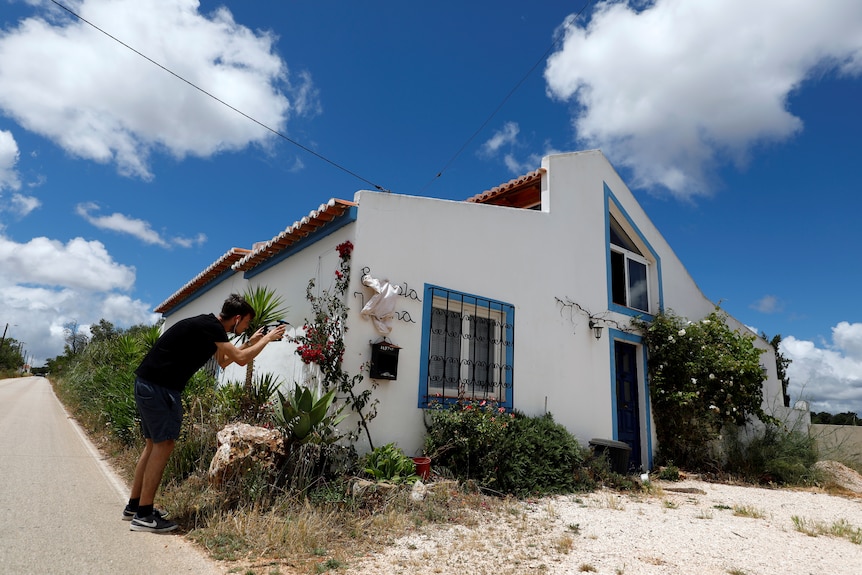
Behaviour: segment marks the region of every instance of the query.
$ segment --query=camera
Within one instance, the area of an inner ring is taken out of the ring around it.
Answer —
[[[268,333],[268,331],[282,325],[286,325],[284,326],[290,325],[289,322],[282,320],[277,320],[275,323],[271,324],[264,325],[262,329],[263,329],[262,333],[264,334]]]

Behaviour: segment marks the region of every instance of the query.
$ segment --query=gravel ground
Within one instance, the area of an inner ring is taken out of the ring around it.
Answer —
[[[440,574],[445,575],[597,573],[603,575],[861,575],[862,571],[862,495],[837,496],[811,490],[781,490],[684,480],[680,482],[654,482],[651,492],[632,495],[611,491],[511,503],[507,510],[479,515],[471,526],[427,526],[397,540],[384,551],[352,562],[346,574]],[[821,532],[844,525],[845,536],[828,535]]]

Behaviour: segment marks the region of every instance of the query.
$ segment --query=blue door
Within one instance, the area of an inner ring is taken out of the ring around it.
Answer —
[[[632,448],[629,463],[629,469],[639,470],[641,466],[640,427],[639,417],[640,409],[638,390],[638,380],[636,354],[637,350],[636,346],[626,342],[616,341],[614,345],[615,355],[617,430],[617,440],[626,443]]]

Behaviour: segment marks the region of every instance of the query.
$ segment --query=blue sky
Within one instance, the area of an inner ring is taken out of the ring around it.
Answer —
[[[0,0],[0,325],[24,345],[37,364],[63,351],[63,324],[75,320],[85,329],[103,317],[120,326],[156,320],[152,309],[229,249],[268,239],[331,197],[352,199],[355,190],[379,187],[398,193],[461,200],[537,168],[547,153],[602,148],[708,297],[755,330],[782,335],[791,364],[792,399],[811,399],[814,410],[862,412],[862,319],[853,295],[862,278],[855,251],[860,200],[858,171],[862,125],[862,5],[858,1],[736,0],[597,2],[575,19],[583,3],[541,1],[455,2],[197,2],[190,0],[66,0],[63,5],[170,71],[329,161],[321,159],[206,95],[46,0]]]

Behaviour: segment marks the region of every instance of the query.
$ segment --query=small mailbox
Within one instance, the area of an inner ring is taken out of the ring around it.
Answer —
[[[371,344],[372,349],[370,367],[370,377],[373,379],[380,379],[393,380],[397,379],[398,358],[400,347],[385,340],[383,341]]]

